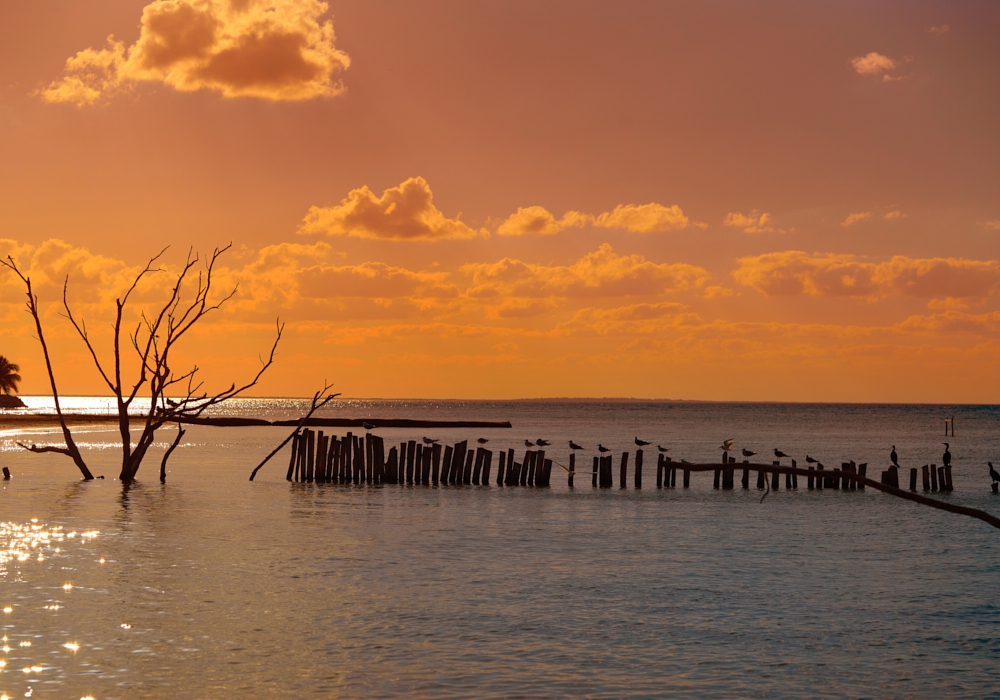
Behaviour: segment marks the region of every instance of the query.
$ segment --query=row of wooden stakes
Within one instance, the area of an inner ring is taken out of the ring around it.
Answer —
[[[383,438],[370,434],[358,435],[349,432],[342,437],[305,429],[294,438],[286,479],[298,482],[437,485],[490,485],[494,452],[483,447],[469,449],[467,440],[446,447],[436,443],[426,444],[413,440],[402,442],[386,451]],[[526,450],[522,462],[516,462],[514,450],[500,451],[496,482],[497,486],[549,486],[554,462],[541,450]],[[723,464],[714,469],[714,489],[733,489],[736,470],[742,468],[742,489],[750,488],[750,470],[757,471],[756,488],[779,490],[781,471],[771,472],[768,485],[768,469],[749,465],[740,467],[732,457],[723,457]],[[807,477],[807,489],[864,490],[864,482],[840,476],[836,470],[827,476],[822,464],[807,468],[817,473]],[[655,488],[676,488],[678,469],[682,472],[682,487],[690,488],[691,464],[672,462],[668,456],[658,454]],[[922,472],[924,491],[952,491],[951,468],[924,465]],[[592,487],[613,487],[613,456],[594,456],[591,475]],[[642,489],[644,451],[639,448],[634,455],[633,486]],[[840,470],[866,479],[867,463],[844,462]],[[892,467],[882,472],[880,483],[899,488],[898,468]],[[630,453],[624,451],[619,466],[619,487],[626,488]],[[576,471],[576,454],[570,453],[567,473],[569,486],[573,487]],[[798,474],[785,472],[785,489],[798,488]],[[917,468],[910,469],[910,491],[917,488]],[[792,470],[797,468],[796,460],[791,460]],[[772,466],[781,467],[776,460]]]

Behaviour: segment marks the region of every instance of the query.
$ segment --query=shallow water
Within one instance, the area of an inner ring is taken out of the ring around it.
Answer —
[[[2,459],[15,475],[0,491],[0,548],[8,552],[33,525],[53,535],[0,564],[0,623],[7,638],[0,687],[9,697],[95,698],[413,696],[457,697],[622,696],[721,697],[1000,697],[1000,533],[982,523],[872,492],[786,491],[713,491],[711,474],[694,474],[691,489],[657,490],[647,471],[645,489],[593,489],[584,476],[571,491],[555,469],[551,489],[290,484],[284,481],[287,452],[250,483],[247,474],[288,429],[191,427],[163,486],[155,480],[159,457],[144,465],[146,479],[125,493],[115,480],[114,432],[100,428],[78,435],[94,471],[110,478],[81,484],[66,457],[22,454],[4,434]],[[978,407],[578,402],[355,402],[332,408],[328,415],[510,419],[514,429],[483,432],[497,449],[545,436],[557,460],[567,439],[625,450],[636,435],[670,447],[675,459],[717,460],[722,438],[765,454],[776,446],[801,460],[807,452],[833,465],[847,459],[869,462],[875,472],[895,443],[904,467],[940,460],[944,416],[956,415],[955,493],[942,497],[1000,514],[1000,498],[990,494],[985,461],[1000,464],[1000,408]],[[294,403],[244,401],[237,409],[245,414],[294,415]],[[421,431],[383,430],[387,442],[421,437]],[[448,442],[478,436],[457,429],[433,434]],[[55,439],[51,431],[35,431],[30,440]]]

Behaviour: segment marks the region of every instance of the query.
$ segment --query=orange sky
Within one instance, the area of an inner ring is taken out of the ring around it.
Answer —
[[[329,379],[347,396],[468,397],[621,396],[732,400],[1000,402],[1000,6],[995,3],[773,3],[361,1],[268,0],[37,0],[0,4],[0,248],[30,272],[43,302],[58,300],[63,278],[97,334],[123,282],[167,241],[173,266],[191,245],[204,252],[233,241],[219,278],[241,290],[185,347],[214,384],[245,378],[267,346],[277,315],[289,323],[276,366],[255,392],[264,395],[305,395]],[[22,393],[47,393],[40,354],[15,280],[0,276],[0,353],[22,365]],[[47,305],[47,325],[65,393],[101,392],[101,383],[55,307]]]

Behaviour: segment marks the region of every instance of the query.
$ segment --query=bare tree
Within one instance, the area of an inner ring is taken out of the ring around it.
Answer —
[[[116,300],[116,314],[113,326],[113,368],[106,367],[99,357],[83,320],[77,320],[68,302],[68,276],[64,282],[63,303],[65,314],[86,346],[101,377],[115,397],[122,450],[120,479],[125,485],[132,482],[159,429],[169,422],[178,424],[178,434],[163,458],[160,472],[161,480],[165,479],[166,462],[182,436],[181,424],[201,415],[207,410],[237,396],[255,385],[272,363],[285,326],[277,321],[275,340],[266,358],[261,357],[261,367],[251,380],[237,387],[235,383],[223,391],[212,393],[204,392],[202,382],[197,378],[198,366],[175,374],[171,362],[175,347],[197,322],[229,301],[237,291],[235,287],[217,301],[210,301],[215,264],[219,258],[231,245],[213,251],[198,274],[192,297],[184,301],[185,287],[200,259],[189,251],[184,265],[178,273],[165,303],[152,315],[143,312],[134,332],[128,332],[126,342],[136,354],[138,372],[133,381],[123,379],[123,320],[130,297],[144,277],[162,270],[156,265],[167,249],[152,257],[122,296]],[[27,310],[33,317],[48,372],[57,414],[67,446],[21,446],[33,452],[56,452],[71,456],[86,480],[93,478],[76,445],[61,409],[53,370],[30,278],[22,273],[10,256],[1,264],[14,271],[25,284],[28,297]],[[149,407],[140,413],[129,413],[139,393],[150,398]],[[134,446],[132,442],[133,421],[140,430]]]

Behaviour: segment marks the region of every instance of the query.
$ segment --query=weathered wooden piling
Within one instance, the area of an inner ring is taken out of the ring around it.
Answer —
[[[600,457],[600,474],[599,485],[603,488],[613,487],[613,483],[612,470],[613,466],[612,457],[608,456]]]
[[[713,482],[713,489],[719,489],[720,487],[721,469],[714,469]],[[728,452],[724,452],[722,458],[722,464],[728,464]]]
[[[509,448],[507,452],[507,471],[509,475],[511,473],[514,462],[514,458],[515,454],[513,448]],[[505,485],[509,485],[510,483],[505,477]]]
[[[354,436],[354,460],[353,483],[357,484],[361,483],[364,471],[364,462],[365,456],[361,436]]]
[[[409,440],[406,445],[406,462],[405,483],[409,485],[413,485],[414,469],[414,462],[416,450],[416,440]]]
[[[620,470],[619,477],[620,475],[619,484],[620,488],[626,488],[627,482],[627,468],[629,456],[629,452],[623,452],[620,466]]]
[[[858,490],[865,490],[865,483],[864,481],[867,477],[867,463],[862,463],[858,465],[858,474],[861,480],[858,483]]]
[[[512,464],[508,459],[508,468],[509,480],[506,485],[517,486],[520,484],[520,478],[523,468],[522,464],[515,462]]]
[[[639,448],[636,452],[634,475],[634,488],[638,489],[642,489],[642,476],[643,454],[643,450]]]
[[[571,452],[569,459],[569,468],[567,480],[567,485],[570,489],[574,487],[575,465],[575,452]]]
[[[374,483],[374,444],[371,433],[366,433],[364,437],[365,449],[365,459],[364,482],[369,484]]]
[[[917,468],[910,468],[910,482],[909,487],[910,491],[917,491]]]
[[[797,489],[797,473],[792,473],[792,488]],[[793,469],[797,468],[796,460],[792,459],[791,461],[791,465]]]
[[[779,491],[780,479],[780,473],[776,469],[772,474],[771,486],[771,490],[775,491]],[[772,463],[774,467],[775,466],[780,466],[780,460]]]
[[[533,451],[529,451],[526,454],[524,464],[524,475],[522,479],[522,485],[532,487],[534,486],[536,466],[537,456],[537,452]]]
[[[506,452],[502,450],[499,453],[499,459],[497,477],[496,485],[500,486],[504,485],[505,470],[506,462]]]
[[[471,481],[473,462],[476,454],[471,450],[466,452],[466,459],[463,473],[463,477],[460,483],[464,485],[470,485]]]
[[[807,490],[814,490],[814,477],[811,473],[807,478]],[[810,466],[806,469],[811,472],[815,471],[815,467]]]
[[[542,459],[543,473],[543,477],[541,486],[545,487],[549,487],[550,483],[551,469],[553,465],[553,460],[548,458]]]
[[[816,489],[821,491],[825,485],[825,476],[821,473],[825,471],[823,464],[818,464],[817,468]]]
[[[398,478],[398,453],[397,448],[394,446],[390,448],[388,457],[386,470],[388,483],[394,485],[399,483]]]
[[[938,473],[939,491],[944,493],[948,491],[947,478],[946,470],[945,466],[940,466],[942,467],[938,467]]]
[[[290,459],[286,476],[286,481],[291,481],[295,475],[295,469],[297,465],[297,458],[301,433],[297,433],[291,441],[291,452]]]
[[[952,476],[952,468],[950,464],[949,464],[944,467],[946,480],[947,491],[951,493],[954,489],[953,487]]]
[[[454,451],[452,446],[445,446],[444,449],[443,459],[441,467],[440,484],[445,484],[449,483],[449,479],[452,463],[453,453]]]
[[[307,432],[308,437],[307,442],[306,481],[311,482],[314,480],[315,459],[315,443],[316,433],[311,430]]]
[[[530,463],[533,456],[533,451],[529,449],[525,451],[525,454],[521,464],[521,467],[519,471],[519,478],[516,485],[527,486],[530,468]]]
[[[431,474],[433,454],[435,446],[429,445],[424,447],[421,475],[421,485],[430,485],[431,481]]]
[[[381,484],[385,484],[385,454],[384,439],[378,436],[375,443],[376,477],[376,483]]]
[[[599,470],[601,465],[601,461],[599,457],[595,456],[593,458],[592,484],[593,488],[598,486],[598,478]]]
[[[930,479],[929,468],[926,464],[921,468],[922,476],[922,487],[925,492],[930,490]]]
[[[666,457],[665,460],[667,464],[667,472],[670,476],[670,488],[676,488],[676,466],[673,466],[669,457]]]
[[[462,441],[454,446],[453,458],[451,472],[449,476],[449,484],[461,484],[463,478],[464,466],[467,449],[467,441]]]
[[[432,448],[431,453],[432,466],[431,477],[431,483],[434,485],[438,485],[439,481],[439,475],[441,463],[441,458],[442,448],[440,444],[435,443]]]
[[[10,471],[8,467],[3,467],[2,469],[3,477],[3,481],[7,481],[11,479],[11,475]]]
[[[482,479],[482,485],[487,486],[490,484],[490,477],[492,465],[493,452],[490,450],[484,449],[484,455]]]
[[[937,468],[935,464],[931,464],[929,468],[930,473],[931,491],[936,493],[938,490],[938,483]]]
[[[477,447],[475,454],[475,460],[471,483],[474,485],[480,485],[480,481],[485,450],[481,447]]]
[[[766,489],[766,472],[762,469],[758,469],[757,483],[756,485],[757,489],[762,490]]]
[[[544,450],[539,450],[536,454],[534,461],[535,465],[535,486],[547,486],[545,470],[545,463],[546,459]]]
[[[683,469],[683,488],[690,488],[690,469]]]
[[[663,486],[663,475],[664,465],[663,454],[657,454],[657,465],[656,484],[656,488],[660,490]]]

